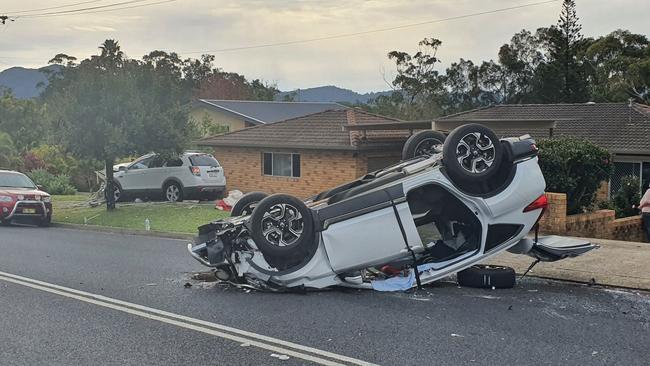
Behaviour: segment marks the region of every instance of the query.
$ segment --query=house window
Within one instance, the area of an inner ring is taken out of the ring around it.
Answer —
[[[301,170],[300,167],[300,154],[267,152],[262,154],[262,166],[264,175],[273,176],[296,177],[300,177]]]
[[[633,176],[638,178],[640,186],[640,193],[643,194],[650,183],[650,162],[614,162],[614,171],[610,180],[610,198],[612,198],[618,191],[621,187],[622,178],[626,176]]]

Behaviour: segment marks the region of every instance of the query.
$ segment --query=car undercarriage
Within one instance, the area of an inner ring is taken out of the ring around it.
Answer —
[[[504,250],[529,255],[539,261],[551,261],[582,254],[596,247],[590,243],[553,237],[531,239],[526,236],[536,225],[545,209],[544,180],[537,162],[535,142],[527,136],[502,140],[484,126],[472,124],[459,127],[447,136],[435,131],[422,131],[407,140],[403,162],[374,172],[304,200],[282,194],[266,195],[258,191],[244,196],[233,208],[231,217],[201,226],[195,242],[188,244],[188,250],[195,259],[214,270],[219,280],[263,290],[277,291],[338,286],[389,291],[418,287],[470,267]]]

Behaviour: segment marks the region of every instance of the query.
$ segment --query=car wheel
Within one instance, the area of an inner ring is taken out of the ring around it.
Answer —
[[[460,286],[479,288],[512,288],[515,286],[516,276],[514,269],[510,267],[501,266],[475,265],[457,273],[457,281]]]
[[[38,226],[43,227],[49,227],[51,223],[51,219],[52,219],[51,215],[48,215],[48,216],[38,219],[38,223],[37,221]]]
[[[268,196],[265,192],[249,192],[241,197],[234,205],[231,210],[231,216],[240,216],[251,215],[258,203]]]
[[[414,134],[407,139],[402,151],[402,160],[408,160],[416,157],[425,156],[430,156],[434,154],[441,153],[443,149],[443,145],[446,137],[443,133],[437,131],[425,130]]]
[[[181,202],[183,199],[183,192],[181,187],[178,183],[174,182],[169,182],[171,183],[166,184],[164,188],[164,191],[165,199],[170,202]]]
[[[493,176],[498,170],[503,158],[503,148],[498,138],[494,132],[488,128],[479,124],[466,124],[453,130],[447,138],[444,144],[443,151],[443,164],[446,170],[452,178],[457,178],[463,181],[475,182],[478,180],[486,180]]]
[[[283,194],[275,194],[262,199],[253,211],[250,223],[252,237],[255,243],[264,256],[270,258],[275,262],[281,261],[285,264],[290,263],[296,264],[306,257],[315,243],[312,214],[310,209],[300,200],[292,196]]]
[[[114,184],[114,202],[120,202],[120,200],[124,198],[123,195],[122,189],[121,188],[118,184]]]

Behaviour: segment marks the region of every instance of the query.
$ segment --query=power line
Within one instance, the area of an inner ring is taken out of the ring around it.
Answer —
[[[110,8],[116,7],[122,5],[126,5],[136,3],[140,3],[151,0],[129,0],[125,1],[103,5],[75,9],[59,11],[40,13],[34,14],[30,14],[14,17],[17,18],[28,18],[49,16],[60,15],[65,15],[83,12],[91,10]],[[13,14],[9,13],[10,17]]]
[[[61,5],[53,7],[41,8],[27,10],[15,11],[9,11],[8,14],[19,14],[40,11],[57,9],[75,6],[102,1],[103,0],[89,0],[91,1],[87,1],[70,4],[65,5]]]
[[[226,48],[211,50],[200,51],[176,52],[180,54],[193,54],[216,53],[236,51],[253,49],[274,47],[301,44],[320,41],[352,37],[369,34],[397,30],[431,24],[467,18],[490,14],[540,5],[557,2],[562,0],[547,0],[538,2],[531,3],[479,12],[456,16],[408,24],[359,32],[349,33],[299,40],[281,42],[255,45]]]
[[[122,7],[106,9],[101,10],[89,11],[67,14],[59,14],[39,16],[35,16],[30,18],[51,17],[78,15],[89,14],[102,13],[136,8],[145,7],[156,5],[173,2],[177,1],[179,0],[161,0],[155,2],[137,5],[126,6]],[[152,1],[148,0],[146,1]]]

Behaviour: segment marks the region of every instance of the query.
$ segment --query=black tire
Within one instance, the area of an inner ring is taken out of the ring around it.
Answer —
[[[516,281],[516,275],[514,269],[510,267],[501,266],[475,265],[457,273],[457,281],[460,286],[478,288],[514,288]]]
[[[253,211],[250,221],[251,235],[255,243],[264,256],[268,256],[276,263],[281,260],[286,263],[297,263],[306,257],[315,243],[312,212],[301,200],[292,196],[283,194],[276,194],[264,198]],[[285,208],[281,215],[279,210]],[[290,220],[292,216],[297,218]]]
[[[488,179],[496,174],[503,159],[503,148],[496,134],[488,128],[479,124],[467,124],[456,128],[449,135],[444,143],[443,152],[443,164],[447,172],[452,179],[460,180],[459,184],[465,182],[472,183]]]
[[[231,216],[240,216],[251,215],[258,203],[268,196],[268,194],[261,192],[249,192],[241,197],[234,205],[231,210]]]
[[[171,202],[183,202],[183,192],[182,188],[180,184],[176,182],[170,182],[164,185],[163,192],[163,196],[166,201]]]
[[[402,152],[402,160],[407,160],[422,156],[429,156],[437,153],[441,153],[446,137],[443,133],[431,130],[425,130],[414,134],[408,138],[404,145]]]

